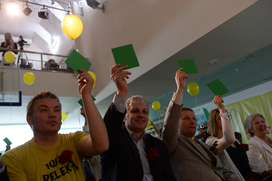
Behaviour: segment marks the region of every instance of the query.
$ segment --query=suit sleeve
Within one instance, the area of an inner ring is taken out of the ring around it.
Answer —
[[[113,103],[112,102],[105,114],[104,118],[103,118],[105,123],[108,134],[109,140],[109,149],[105,152],[109,153],[113,152],[116,147],[116,145],[118,141],[118,137],[121,133],[122,125],[124,117],[126,113],[121,113],[118,111]]]
[[[244,180],[240,180],[234,173],[227,169],[222,165],[223,174],[226,181],[242,181]]]
[[[162,132],[162,136],[163,140],[166,144],[168,148],[168,151],[169,155],[173,153],[173,152],[176,148],[178,144],[178,130],[179,120],[181,115],[182,107],[184,106],[176,104],[171,100],[168,107],[165,117],[164,122],[164,127]]]

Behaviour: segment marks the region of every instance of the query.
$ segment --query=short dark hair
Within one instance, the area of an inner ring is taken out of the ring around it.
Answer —
[[[47,99],[51,98],[54,99],[60,104],[60,108],[62,108],[62,106],[58,97],[50,91],[44,91],[46,92],[42,92],[33,97],[30,101],[27,106],[27,115],[31,115],[32,117],[33,113],[33,108],[34,104],[37,100],[49,98]]]
[[[191,108],[187,108],[185,107],[181,110],[184,111],[190,111],[194,112]]]
[[[55,60],[53,59],[51,59],[47,62],[50,63],[52,60],[55,64]]]
[[[241,138],[242,138],[242,135],[238,132],[234,132],[235,136],[236,139]]]

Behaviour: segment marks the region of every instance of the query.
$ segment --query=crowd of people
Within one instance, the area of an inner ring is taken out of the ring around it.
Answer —
[[[57,96],[50,92],[43,92],[32,98],[27,107],[27,121],[32,129],[34,135],[32,139],[24,144],[8,151],[0,157],[0,180],[23,181],[68,180],[123,181],[201,181],[239,181],[244,180],[248,181],[271,180],[272,168],[272,138],[267,136],[268,130],[264,116],[260,114],[250,115],[245,122],[245,128],[252,138],[246,144],[242,143],[241,137],[238,133],[236,138],[227,112],[225,108],[223,98],[219,95],[214,97],[213,102],[217,108],[210,112],[207,133],[203,142],[195,137],[197,126],[196,117],[192,109],[184,107],[182,103],[183,94],[188,76],[181,67],[176,73],[175,78],[177,87],[167,109],[160,138],[156,138],[145,132],[148,122],[149,104],[144,97],[137,95],[127,98],[128,91],[127,80],[132,73],[126,70],[127,66],[122,66],[118,64],[111,67],[111,79],[115,83],[117,91],[103,119],[100,114],[91,96],[92,89],[94,81],[86,71],[80,69],[81,74],[77,75],[78,87],[84,105],[80,110],[85,119],[85,124],[82,131],[66,134],[58,134],[61,127],[61,104]]]

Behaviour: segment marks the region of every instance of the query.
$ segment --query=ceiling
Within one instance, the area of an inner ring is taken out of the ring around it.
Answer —
[[[134,95],[143,95],[149,102],[176,89],[176,86],[174,78],[176,72],[178,68],[178,60],[194,59],[197,68],[199,73],[197,74],[190,74],[187,82],[191,82],[197,79],[223,67],[272,43],[272,10],[271,12],[272,5],[272,1],[266,1],[259,1],[225,22],[186,47],[173,55],[160,64],[156,66],[129,84],[129,96]],[[109,104],[114,94],[112,94],[98,104],[98,106],[104,107]],[[212,99],[208,96],[202,95],[203,102]],[[213,64],[209,64],[212,59],[219,59],[219,63]],[[240,83],[234,81],[233,84],[238,88]],[[191,97],[188,93],[187,96]]]
[[[134,95],[143,95],[149,102],[160,96],[172,91],[176,88],[174,76],[178,68],[177,60],[194,59],[199,72],[198,74],[190,74],[189,82],[193,81],[233,62],[272,43],[272,10],[272,0],[260,0],[251,6],[206,34],[186,47],[175,53],[160,64],[156,66],[133,81],[129,83],[129,96]],[[23,16],[12,17],[6,12],[5,8],[9,2],[8,0],[1,0],[2,6],[0,13],[0,21],[2,25],[5,24],[5,26],[0,26],[0,35],[4,35],[7,32],[11,32],[15,38],[21,35],[25,38],[30,40],[34,44],[43,52],[66,55],[70,52],[73,46],[70,40],[63,33],[60,25],[65,13],[59,12],[55,10],[49,10],[52,19],[46,20],[41,19],[37,16],[37,12],[41,7],[32,6],[34,14],[29,17]],[[6,116],[2,121],[10,124],[17,123],[25,124],[25,112],[26,104],[23,104],[22,107],[6,108],[0,109],[0,114]],[[73,116],[82,122],[82,117],[80,118],[78,111],[78,105],[72,104],[79,99],[76,97],[60,97],[64,110],[71,112]],[[109,95],[105,95],[103,99],[96,104],[103,116],[113,97],[113,94]],[[63,5],[59,5],[56,1],[53,6],[49,1],[41,0],[37,3],[60,8],[68,8]],[[59,37],[59,44],[61,48],[53,51],[50,47],[54,40],[54,37]],[[73,118],[71,121],[67,120],[63,125],[65,127],[79,127],[81,124],[77,122],[72,122]],[[219,63],[210,65],[209,61],[213,59],[219,59]],[[24,102],[28,102],[31,96],[23,96]],[[20,120],[13,118],[16,116],[20,117]],[[10,114],[15,111],[17,115]],[[239,82],[234,82],[234,84],[239,84]],[[15,1],[19,4],[23,3]]]

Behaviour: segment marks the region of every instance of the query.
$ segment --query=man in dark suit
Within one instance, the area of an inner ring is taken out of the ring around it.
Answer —
[[[122,71],[129,66],[121,66],[118,64],[111,68],[111,78],[115,83],[117,87],[117,92],[104,118],[108,133],[110,145],[108,150],[101,155],[102,177],[102,181],[172,181],[176,180],[169,162],[169,158],[166,145],[160,140],[146,133],[145,130],[148,122],[149,108],[148,102],[141,96],[134,96],[125,101],[128,89],[126,80],[131,73],[127,71]],[[123,124],[123,119],[126,122]]]

